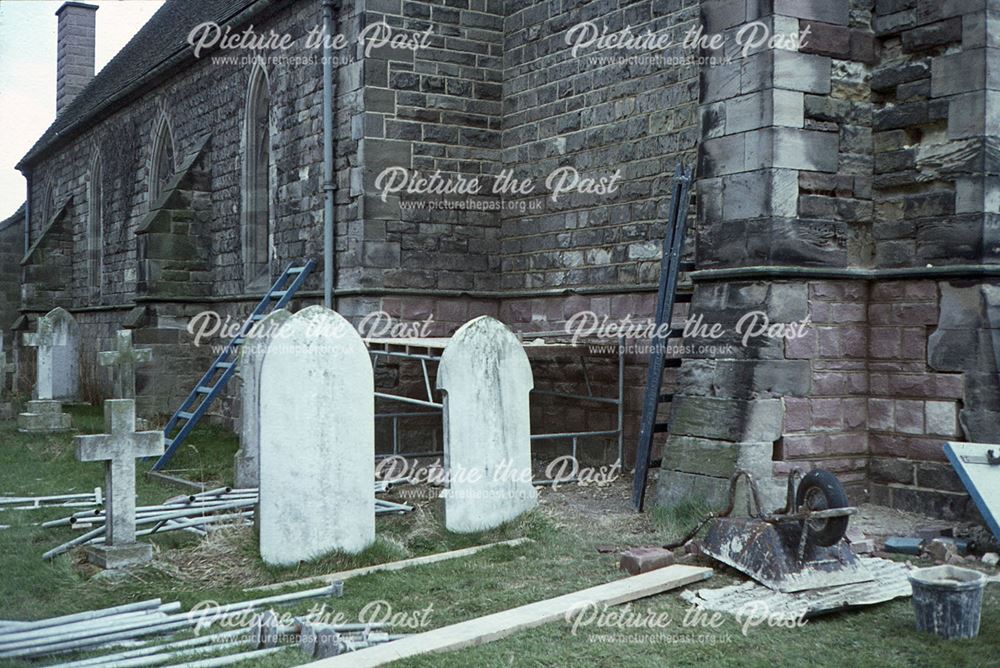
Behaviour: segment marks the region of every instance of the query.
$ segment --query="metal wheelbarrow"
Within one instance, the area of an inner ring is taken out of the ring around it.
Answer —
[[[834,475],[824,470],[813,470],[804,476],[796,469],[789,475],[785,508],[770,513],[764,512],[757,483],[748,472],[739,469],[730,479],[727,505],[722,511],[711,515],[689,536],[693,537],[705,524],[710,525],[701,545],[703,552],[747,575],[769,588],[781,592],[794,592],[874,580],[845,539],[850,515],[857,514],[857,508],[851,507],[843,487]],[[748,517],[731,517],[736,505],[737,487],[741,479],[746,480]]]

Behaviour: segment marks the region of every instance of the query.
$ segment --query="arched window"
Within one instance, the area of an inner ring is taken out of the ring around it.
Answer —
[[[242,247],[245,283],[249,287],[260,287],[270,284],[270,220],[271,216],[270,175],[270,96],[266,74],[263,68],[257,64],[252,72],[248,91],[244,135],[244,156],[242,194]]]
[[[92,163],[88,188],[88,211],[86,235],[86,250],[87,284],[91,301],[98,301],[101,295],[103,268],[103,190],[101,161],[98,155]]]
[[[165,185],[172,176],[175,170],[175,164],[174,147],[169,124],[165,115],[161,116],[154,129],[149,178],[150,194],[149,201],[151,206],[161,194]]]
[[[55,212],[55,202],[54,187],[50,183],[46,190],[46,192],[40,218],[42,227],[46,226],[50,221]]]

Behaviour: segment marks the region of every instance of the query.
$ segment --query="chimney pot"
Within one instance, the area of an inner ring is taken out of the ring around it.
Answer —
[[[64,3],[55,13],[58,18],[56,115],[60,114],[63,110],[93,78],[95,73],[95,23],[97,6],[80,2],[69,1]]]

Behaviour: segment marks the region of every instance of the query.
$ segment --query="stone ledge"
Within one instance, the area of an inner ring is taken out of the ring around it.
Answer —
[[[708,269],[691,272],[689,276],[693,282],[706,282],[740,280],[781,279],[798,280],[803,279],[820,280],[825,279],[871,281],[871,280],[930,279],[1000,277],[1000,265],[963,264],[944,266],[883,269],[871,269],[836,267],[802,267],[781,265],[767,266],[760,265],[756,266]]]

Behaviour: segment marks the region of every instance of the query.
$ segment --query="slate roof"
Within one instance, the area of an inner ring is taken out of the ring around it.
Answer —
[[[143,85],[187,60],[194,62],[194,57],[186,38],[193,27],[204,22],[226,23],[245,9],[250,9],[249,15],[272,4],[269,0],[168,0],[61,113],[17,165],[18,169],[28,166],[49,149],[88,127],[116,109],[116,103],[133,94]]]

